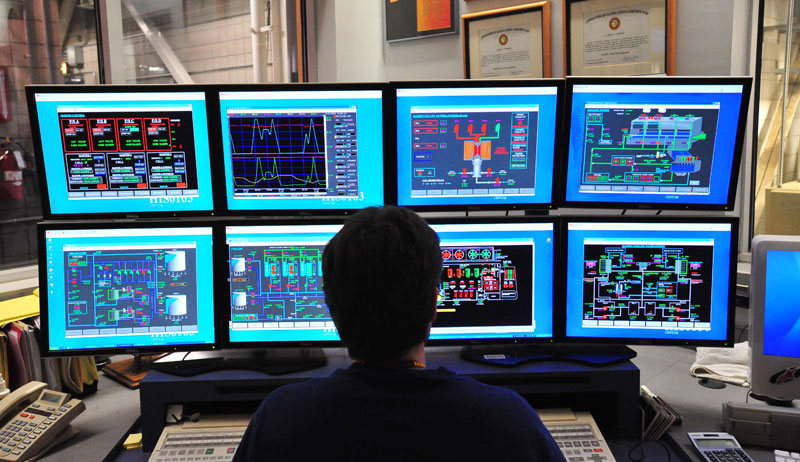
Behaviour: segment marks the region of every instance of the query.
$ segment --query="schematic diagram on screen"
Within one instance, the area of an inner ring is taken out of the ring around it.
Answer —
[[[332,321],[324,300],[322,285],[321,256],[324,245],[248,246],[239,246],[232,244],[229,248],[231,302],[231,316],[232,328],[253,326],[257,323],[274,322],[291,323],[296,327],[324,327],[318,324]]]
[[[452,245],[443,242],[441,246],[443,264],[441,281],[438,294],[436,327],[461,326],[484,326],[496,322],[504,322],[497,325],[531,325],[532,319],[533,249],[532,244],[476,245]]]
[[[535,190],[536,156],[538,117],[538,106],[531,107],[465,108],[452,108],[448,111],[420,108],[411,110],[411,195],[416,197],[431,196],[472,196],[533,195]]]
[[[669,245],[584,243],[583,326],[702,328],[710,328],[711,279],[713,263],[713,244],[678,243]]]
[[[89,198],[150,198],[152,202],[168,197],[189,201],[199,195],[198,188],[193,124],[191,110],[163,110],[121,111],[107,110],[78,113],[59,112],[59,120],[69,198],[77,200]]]
[[[127,247],[64,250],[66,274],[66,336],[153,333],[175,334],[198,331],[197,299],[196,249],[192,246],[148,248]]]
[[[719,113],[719,104],[699,105],[679,105],[667,106],[595,105],[587,104],[585,108],[585,121],[583,145],[582,173],[580,191],[626,193],[681,194],[710,195],[710,174],[713,161]]]
[[[231,172],[234,198],[253,198],[258,199],[320,197],[333,200],[359,198],[357,112],[355,107],[326,109],[229,111],[227,120],[229,132]]]

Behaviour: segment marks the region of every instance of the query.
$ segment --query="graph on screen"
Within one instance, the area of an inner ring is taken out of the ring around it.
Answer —
[[[332,110],[263,111],[228,111],[228,122],[230,142],[233,192],[234,198],[339,197],[358,197],[358,150],[355,109],[336,109]]]

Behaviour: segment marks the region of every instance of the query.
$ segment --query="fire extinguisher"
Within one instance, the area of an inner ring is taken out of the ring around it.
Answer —
[[[0,200],[19,200],[23,199],[23,171],[26,167],[23,149],[9,138],[5,138],[4,142],[0,143]]]

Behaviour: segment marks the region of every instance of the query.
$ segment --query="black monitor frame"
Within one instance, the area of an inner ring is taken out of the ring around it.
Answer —
[[[393,136],[385,150],[384,166],[386,181],[387,203],[398,204],[397,176],[398,172],[398,136],[396,128],[397,116],[397,90],[402,89],[485,88],[490,87],[557,87],[556,115],[553,153],[553,172],[559,171],[559,153],[562,143],[564,112],[565,79],[557,78],[543,79],[451,80],[425,81],[390,81],[390,99],[391,105],[386,107],[386,121],[391,124]],[[546,210],[555,208],[557,203],[557,194],[560,189],[560,178],[554,174],[550,192],[551,201],[543,203],[515,203],[510,201],[502,204],[436,205],[403,205],[419,212],[442,211],[523,210]]]
[[[41,329],[40,349],[43,357],[58,357],[88,355],[125,354],[158,353],[184,351],[201,351],[218,349],[220,344],[220,333],[216,311],[214,312],[212,324],[214,329],[214,343],[210,344],[201,343],[195,344],[167,345],[132,347],[119,347],[84,349],[58,350],[49,350],[49,296],[47,278],[46,231],[51,230],[123,229],[150,228],[174,228],[207,227],[211,226],[207,221],[200,219],[187,219],[179,221],[111,221],[99,222],[77,221],[45,221],[37,223],[37,232],[39,269],[40,305]],[[212,226],[212,245],[211,254],[213,260],[218,244],[213,240],[214,232]]]
[[[734,343],[734,332],[736,312],[735,300],[738,254],[739,218],[735,217],[718,216],[710,217],[643,216],[639,217],[613,216],[561,216],[561,267],[559,273],[561,284],[560,291],[562,295],[562,309],[557,311],[554,322],[558,327],[556,334],[559,342],[572,343],[682,346],[699,346],[732,347]],[[682,223],[701,224],[705,223],[714,224],[722,223],[731,225],[731,239],[730,248],[727,316],[725,340],[677,340],[639,337],[633,338],[599,337],[570,337],[566,336],[567,318],[566,314],[567,288],[567,277],[569,269],[568,254],[569,243],[568,236],[570,222],[591,223]]]
[[[118,218],[124,219],[147,218],[188,217],[199,216],[213,216],[218,208],[217,194],[213,175],[220,168],[215,162],[215,157],[213,152],[214,142],[212,135],[213,118],[210,85],[188,85],[138,84],[136,85],[26,85],[25,89],[35,156],[41,193],[43,215],[45,220],[60,219],[68,220],[85,218],[89,219]],[[201,92],[205,93],[206,119],[206,129],[209,135],[209,153],[211,189],[212,210],[158,212],[157,211],[106,213],[64,213],[54,214],[51,209],[50,202],[50,193],[47,182],[38,113],[35,96],[38,93],[169,93],[178,92]]]
[[[570,77],[566,78],[563,141],[558,171],[562,181],[557,195],[559,207],[590,208],[640,209],[671,210],[716,210],[729,211],[733,209],[735,200],[743,149],[743,144],[747,121],[753,77],[731,77],[727,76],[709,77],[639,76],[641,77]],[[735,139],[733,156],[726,203],[716,204],[699,204],[652,202],[641,201],[647,197],[638,196],[629,202],[595,201],[571,201],[566,199],[567,177],[569,158],[572,107],[574,86],[587,84],[602,85],[713,85],[742,85],[742,97]]]
[[[216,222],[214,226],[214,234],[215,250],[214,259],[216,268],[224,268],[215,275],[215,301],[218,338],[223,349],[274,348],[299,348],[322,347],[331,348],[344,346],[340,340],[295,341],[273,341],[233,342],[230,338],[231,309],[232,303],[229,277],[230,271],[229,253],[226,228],[230,226],[287,226],[342,225],[345,218],[327,217],[298,217],[290,218],[285,217],[281,218],[247,218],[234,221],[229,219]]]
[[[558,330],[557,307],[562,305],[560,283],[558,275],[562,272],[558,269],[561,243],[560,220],[555,216],[484,216],[478,217],[431,218],[426,220],[430,225],[449,224],[486,224],[493,223],[504,224],[527,223],[553,223],[553,254],[552,271],[553,275],[552,296],[552,336],[546,337],[502,338],[468,339],[429,339],[425,344],[429,346],[469,346],[492,345],[504,345],[551,344],[556,342]]]
[[[345,216],[357,212],[360,208],[318,209],[257,209],[241,210],[229,208],[226,184],[227,180],[224,167],[224,158],[229,154],[223,152],[222,131],[223,118],[221,112],[219,93],[224,92],[281,92],[290,91],[294,92],[335,91],[380,91],[382,103],[382,151],[386,151],[391,136],[386,135],[395,129],[387,120],[387,108],[389,96],[389,87],[387,83],[292,83],[288,84],[236,84],[214,85],[207,96],[210,107],[209,120],[213,120],[209,133],[212,144],[212,157],[216,158],[216,167],[211,176],[215,186],[215,202],[218,206],[218,214],[222,216],[284,217],[301,216]],[[382,201],[387,204],[388,190],[386,185],[387,177],[386,164],[382,170],[384,190]]]

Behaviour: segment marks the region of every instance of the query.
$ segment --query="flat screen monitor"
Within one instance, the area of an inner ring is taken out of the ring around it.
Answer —
[[[101,225],[82,223],[43,223],[38,226],[40,262],[39,266],[42,327],[45,355],[53,356],[121,352],[129,353],[208,349],[215,346],[212,228],[200,225],[151,222]]]
[[[430,338],[432,344],[514,343],[550,340],[553,335],[553,270],[556,238],[554,219],[522,220],[499,220],[470,222],[431,220],[430,225],[440,236],[443,260],[442,279],[437,304],[437,318],[432,327]],[[227,277],[229,312],[226,346],[246,346],[315,344],[330,345],[338,344],[339,338],[325,302],[322,284],[321,256],[325,245],[341,228],[341,224],[326,223],[306,224],[289,223],[285,224],[227,225],[225,229],[226,255],[229,271]]]
[[[750,296],[750,323],[752,364],[750,382],[754,393],[769,397],[787,399],[800,399],[800,236],[761,235],[753,239]]]
[[[396,99],[396,133],[395,158],[386,160],[387,167],[394,169],[396,204],[420,210],[513,209],[547,208],[552,206],[554,181],[554,154],[557,150],[560,126],[563,88],[563,80],[543,80],[431,82],[392,82],[392,91]]]
[[[34,143],[43,183],[43,205],[46,217],[90,216],[102,214],[140,216],[210,215],[214,210],[209,143],[209,131],[205,89],[194,86],[123,86],[26,86]]]
[[[735,274],[737,255],[737,218],[669,219],[658,217],[662,219],[584,218],[565,218],[563,226],[565,233],[565,339],[569,341],[589,341],[599,343],[706,345],[731,346],[733,337]]]
[[[561,169],[564,180],[564,206],[631,208],[728,210],[733,207],[740,163],[752,79],[748,77],[718,77],[696,78],[646,77],[642,78],[568,78],[566,102],[568,129],[568,143]]]
[[[228,213],[236,215],[258,214],[338,214],[384,203],[383,155],[383,109],[385,84],[340,85],[336,84],[304,84],[285,86],[239,86],[223,87],[219,92],[220,138],[224,169],[225,195]]]

